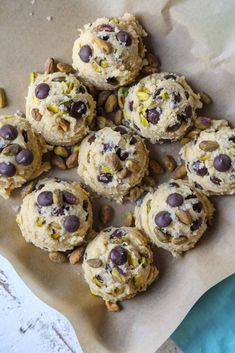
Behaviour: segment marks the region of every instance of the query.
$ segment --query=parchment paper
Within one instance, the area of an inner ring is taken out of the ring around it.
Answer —
[[[76,28],[100,16],[118,16],[126,12],[134,13],[138,16],[146,30],[150,33],[149,43],[161,59],[163,70],[185,74],[195,89],[207,91],[213,98],[214,103],[206,113],[219,118],[225,118],[235,125],[235,86],[234,82],[235,64],[235,4],[233,0],[204,0],[172,1],[122,0],[114,1],[36,0],[35,6],[28,0],[0,0],[0,86],[5,87],[10,105],[0,113],[12,113],[19,109],[24,111],[25,97],[27,90],[29,72],[42,69],[45,60],[49,55],[71,63],[72,44],[77,36]],[[0,252],[10,260],[29,287],[42,299],[66,315],[74,325],[80,342],[85,353],[153,353],[168,337],[178,325],[195,302],[208,288],[234,272],[235,268],[234,210],[235,197],[226,197],[214,198],[217,210],[213,225],[195,249],[179,259],[173,259],[166,251],[158,251],[158,261],[161,274],[160,278],[146,293],[124,303],[122,312],[115,314],[107,313],[102,300],[91,296],[87,287],[83,280],[80,266],[57,265],[50,262],[46,253],[24,242],[15,222],[15,212],[21,201],[16,192],[10,201],[0,200]],[[152,150],[152,154],[159,156],[176,148],[179,144],[159,146]],[[121,214],[124,208],[118,205],[113,225],[121,224]],[[62,176],[68,179],[77,179],[75,172],[67,172]],[[46,16],[54,16],[51,22],[47,21]]]

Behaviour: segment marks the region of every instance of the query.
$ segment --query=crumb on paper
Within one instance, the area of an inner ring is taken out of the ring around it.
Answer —
[[[53,19],[53,17],[51,16],[47,16],[46,18],[48,22],[51,22]]]
[[[31,12],[30,11],[29,16],[33,16],[34,14],[35,13]]]

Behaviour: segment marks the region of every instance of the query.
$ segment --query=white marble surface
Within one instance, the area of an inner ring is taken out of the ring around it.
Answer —
[[[65,317],[38,299],[27,287],[15,271],[9,262],[0,255],[0,353],[27,353],[32,351],[35,353],[83,353],[72,326]],[[170,339],[155,353],[182,353]]]

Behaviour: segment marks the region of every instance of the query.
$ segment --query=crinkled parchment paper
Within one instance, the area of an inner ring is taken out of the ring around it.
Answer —
[[[41,70],[46,57],[51,56],[67,62],[71,62],[72,45],[77,35],[77,27],[104,15],[117,16],[127,12],[136,14],[149,34],[149,43],[162,60],[162,70],[185,74],[195,89],[206,91],[213,97],[214,103],[206,113],[219,118],[225,118],[235,125],[235,54],[235,4],[233,0],[190,0],[186,1],[140,0],[116,1],[37,0],[33,6],[29,0],[0,0],[0,85],[6,88],[10,105],[0,114],[14,112],[18,109],[24,110],[25,98],[27,90],[29,72],[33,70]],[[29,287],[42,299],[66,315],[73,324],[85,353],[153,353],[175,329],[195,302],[208,288],[234,272],[235,266],[235,216],[235,196],[214,198],[217,210],[213,225],[195,249],[179,259],[174,259],[166,252],[158,250],[158,261],[161,274],[160,279],[147,292],[123,304],[123,310],[118,314],[107,313],[102,300],[91,296],[83,279],[80,265],[72,266],[68,264],[57,265],[50,262],[46,253],[24,242],[15,222],[15,212],[21,200],[16,192],[10,201],[0,200],[0,252],[10,260]],[[175,149],[178,144],[166,145],[160,147],[156,146],[152,149],[152,154],[157,156]],[[122,207],[118,205],[114,225],[121,224]],[[76,173],[74,171],[63,174],[66,179],[76,179]],[[50,15],[54,17],[51,22],[45,18]]]

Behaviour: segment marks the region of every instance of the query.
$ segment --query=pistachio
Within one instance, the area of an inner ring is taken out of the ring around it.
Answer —
[[[27,195],[33,191],[34,191],[35,187],[37,183],[36,181],[32,181],[30,182],[25,186],[23,188],[21,192],[21,197],[23,198]]]
[[[207,93],[203,92],[199,92],[199,93],[201,100],[203,103],[208,105],[209,104],[213,103],[213,100],[212,99]]]
[[[157,238],[160,242],[164,243],[168,243],[169,241],[169,237],[168,235],[161,232],[160,233],[158,229],[157,232],[155,232]]]
[[[66,163],[67,168],[70,169],[76,167],[78,164],[78,151],[77,151],[75,152],[74,152],[67,158]]]
[[[125,108],[124,107],[125,99],[128,93],[128,88],[124,87],[120,87],[118,90],[118,104],[121,109]]]
[[[108,122],[106,118],[102,116],[97,116],[96,119],[97,125],[99,129],[101,129],[109,125],[106,123]]]
[[[108,311],[111,312],[116,312],[120,311],[120,308],[118,304],[116,303],[111,302],[109,301],[105,301],[105,305]]]
[[[187,242],[188,238],[187,240],[187,237],[183,236],[182,236],[175,238],[176,237],[172,237],[171,242],[178,245],[182,244],[186,242]]]
[[[61,233],[60,232],[56,232],[51,234],[51,238],[55,240],[59,238],[61,235]]]
[[[51,162],[52,166],[59,168],[61,170],[65,170],[67,169],[66,166],[65,162],[62,157],[55,155],[53,155],[51,159]]]
[[[151,202],[152,202],[150,198],[146,203],[146,211],[148,215],[151,210]]]
[[[0,109],[5,107],[7,104],[6,96],[5,91],[3,88],[0,88]]]
[[[110,94],[105,103],[104,108],[106,113],[111,113],[116,109],[117,105],[117,98],[115,94]]]
[[[117,110],[114,116],[114,122],[116,125],[120,125],[122,122],[123,116],[123,114],[122,110]]]
[[[164,170],[160,164],[155,160],[150,160],[149,163],[149,168],[151,172],[157,175],[159,175],[164,173]]]
[[[2,154],[6,156],[14,156],[20,152],[21,148],[18,144],[12,144],[7,146],[2,150]]]
[[[34,83],[36,79],[38,74],[35,72],[31,72],[30,75],[30,82],[33,83]]]
[[[164,100],[168,100],[169,98],[170,97],[168,92],[163,90],[160,94],[161,98]]]
[[[148,127],[149,125],[148,121],[144,116],[143,114],[140,114],[141,122],[143,126]]]
[[[177,164],[174,158],[172,157],[174,156],[169,155],[165,155],[162,159],[163,164],[167,171],[172,172],[174,171],[177,165]]]
[[[56,71],[55,68],[56,70],[55,64],[55,60],[53,58],[49,57],[49,59],[48,57],[44,65],[44,69],[45,73],[50,74],[55,72]]]
[[[112,154],[107,154],[105,157],[105,161],[108,165],[113,166],[111,167],[115,170],[120,170],[121,166],[121,164],[120,160],[116,154],[114,153],[110,153]]]
[[[111,92],[106,90],[102,91],[101,91],[98,96],[97,103],[97,107],[99,107],[103,106],[109,96],[110,96]]]
[[[52,82],[65,82],[66,81],[66,77],[64,76],[59,76],[54,78],[53,77]]]
[[[136,275],[134,278],[134,282],[136,287],[140,287],[143,286],[144,282],[144,278],[140,275]]]
[[[134,219],[133,214],[132,212],[126,212],[124,215],[124,220],[123,222],[124,226],[129,227],[133,226]]]
[[[180,179],[185,177],[187,173],[186,170],[186,168],[184,164],[179,165],[174,171],[173,176],[174,179]]]
[[[59,206],[62,206],[63,202],[63,196],[62,192],[58,189],[56,189],[55,191],[54,189],[53,196],[53,203]],[[60,225],[59,228],[57,223],[53,222],[51,224],[54,228],[59,229],[61,229]]]
[[[49,105],[47,108],[47,110],[53,113],[54,113],[54,114],[59,112],[59,110],[58,106],[54,105]]]
[[[74,145],[73,148],[73,152],[79,152],[80,148],[80,145]]]
[[[147,101],[149,98],[150,97],[149,94],[143,91],[138,91],[136,94],[139,99],[139,100],[143,101]]]
[[[128,199],[132,202],[134,202],[139,198],[143,191],[143,189],[141,189],[141,188],[137,186],[137,187],[132,188],[130,191]]]
[[[110,222],[112,218],[114,213],[113,209],[110,205],[104,204],[106,205],[101,205],[99,213],[99,217],[101,222],[105,225]]]
[[[41,227],[42,227],[42,226],[45,222],[43,217],[38,217],[36,220],[35,224],[37,225],[35,226]]]
[[[92,282],[98,286],[100,288],[102,288],[103,284],[101,279],[97,276],[95,276],[92,278]]]
[[[87,262],[88,265],[93,268],[98,268],[102,266],[102,261],[98,258],[94,258],[92,259],[88,259]]]
[[[198,129],[202,130],[206,129],[210,127],[212,123],[211,119],[207,117],[198,117],[195,121],[194,123],[195,125]]]
[[[149,176],[144,176],[143,178],[143,182],[146,186],[153,187],[157,184],[156,183],[154,179],[155,178],[153,178]]]
[[[219,146],[219,144],[215,141],[201,141],[199,144],[199,148],[204,151],[207,152],[212,152],[216,150]]]
[[[187,225],[190,225],[192,222],[192,218],[189,212],[188,211],[184,211],[179,209],[177,210],[176,211],[176,215],[181,222]]]
[[[61,146],[56,146],[55,148],[54,146],[54,151],[53,151],[55,155],[60,156],[64,158],[68,157],[69,153],[67,149],[65,147]]]
[[[64,63],[61,63],[61,62],[57,64],[57,67],[60,72],[63,72],[67,74],[74,72],[74,70],[72,66],[68,64]]]
[[[116,270],[118,269],[114,267],[112,270],[112,272],[111,272],[113,277],[117,280],[121,282],[125,282],[125,276],[118,272],[120,271]]]
[[[64,132],[67,132],[68,131],[70,126],[70,122],[65,119],[61,117],[56,117],[56,122],[58,126],[58,128]]]
[[[136,257],[129,255],[128,258],[128,264],[134,267],[136,267],[138,264],[138,259]]]
[[[141,167],[141,165],[138,161],[128,160],[126,164],[128,170],[134,173],[140,171]]]
[[[186,138],[193,139],[199,135],[201,131],[198,129],[193,129],[195,130],[191,130],[186,136]]]
[[[38,111],[40,110],[35,108],[31,110],[31,114],[33,119],[37,121],[40,121],[42,118],[42,116],[40,112]]]
[[[66,255],[60,252],[49,252],[49,258],[52,262],[57,263],[63,263],[67,262],[67,258]]]
[[[111,43],[108,42],[103,40],[102,39],[97,37],[97,38],[94,39],[94,41],[99,48],[100,48],[102,52],[106,54],[110,54],[112,51],[112,47]]]
[[[109,67],[108,61],[105,59],[104,59],[100,61],[100,65],[102,68],[106,68]]]
[[[191,141],[191,139],[186,137],[184,137],[180,140],[180,144],[185,145]]]
[[[198,158],[202,161],[205,161],[210,159],[210,156],[206,155],[204,155]]]
[[[72,251],[69,256],[69,260],[70,264],[72,264],[73,265],[82,261],[85,249],[85,246],[80,246],[82,247],[79,247]]]
[[[86,82],[86,88],[87,88],[89,93],[93,96],[93,98],[96,96],[97,92],[96,87],[90,83]]]

